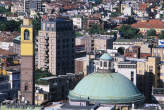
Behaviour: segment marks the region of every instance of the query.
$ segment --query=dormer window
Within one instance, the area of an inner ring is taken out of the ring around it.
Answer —
[[[29,34],[30,36],[29,30],[26,29],[24,32],[24,40],[29,40],[30,39],[29,36],[30,38]]]

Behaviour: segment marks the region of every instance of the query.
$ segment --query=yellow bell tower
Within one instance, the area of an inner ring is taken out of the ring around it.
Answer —
[[[23,21],[23,25],[21,27],[21,85],[19,97],[21,97],[21,101],[26,101],[30,103],[30,104],[34,104],[34,99],[35,101],[34,94],[35,89],[34,82],[34,39],[33,32],[32,19],[28,18],[25,18]]]
[[[25,56],[29,55],[27,56],[32,55],[30,56],[34,55],[33,49],[34,51],[33,46],[33,30],[32,23],[32,19],[24,19],[23,22],[23,24],[21,28],[21,56]]]

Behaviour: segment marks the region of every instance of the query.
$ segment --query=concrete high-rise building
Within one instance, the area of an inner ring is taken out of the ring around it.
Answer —
[[[47,70],[53,74],[56,75],[62,75],[67,73],[74,72],[74,62],[75,48],[74,50],[75,44],[75,34],[73,28],[73,23],[71,19],[61,17],[57,17],[55,18],[42,21],[41,26],[41,30],[39,31],[38,40],[38,68],[41,69]]]
[[[33,32],[32,19],[26,19],[26,17],[23,21],[23,25],[21,27],[21,86],[19,95],[19,99],[22,99],[20,100],[24,102],[26,101],[30,103],[30,104],[34,104],[34,93],[35,89],[34,82],[34,43]]]

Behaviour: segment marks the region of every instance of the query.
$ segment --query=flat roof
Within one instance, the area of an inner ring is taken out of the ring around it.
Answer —
[[[59,78],[56,76],[52,76],[48,77],[40,78],[40,80],[49,80]]]
[[[82,61],[87,60],[87,57],[79,57],[81,58],[77,58],[74,60],[78,60]]]
[[[117,40],[113,42],[138,42],[142,40],[137,39],[115,39]]]
[[[136,64],[136,61],[122,61],[117,64]]]

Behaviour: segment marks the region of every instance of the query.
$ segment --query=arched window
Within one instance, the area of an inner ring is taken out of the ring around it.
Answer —
[[[30,38],[29,34],[30,36],[29,30],[26,29],[24,32],[24,40],[29,40]]]

